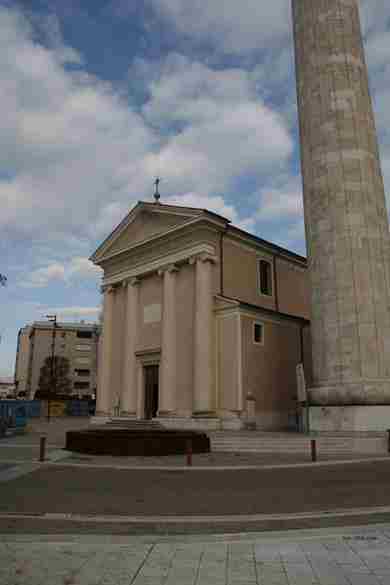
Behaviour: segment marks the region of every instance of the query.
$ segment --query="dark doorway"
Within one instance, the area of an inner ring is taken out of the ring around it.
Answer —
[[[145,366],[144,368],[145,406],[144,411],[145,415],[145,419],[151,419],[157,415],[158,407],[159,379],[159,365],[152,365],[150,366]]]

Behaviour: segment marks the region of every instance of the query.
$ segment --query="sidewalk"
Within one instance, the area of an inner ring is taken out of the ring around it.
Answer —
[[[108,536],[32,536],[28,534],[21,536],[0,535],[0,582],[9,585],[160,585],[374,585],[388,585],[390,581],[390,524],[380,526],[314,530],[284,533],[226,535],[215,537]]]

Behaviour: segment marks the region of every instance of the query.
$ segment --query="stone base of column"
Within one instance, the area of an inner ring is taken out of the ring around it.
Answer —
[[[136,411],[121,411],[119,416],[122,417],[126,417],[135,419],[137,416],[137,415]]]
[[[390,428],[390,405],[357,405],[353,406],[349,405],[339,406],[311,406],[309,408],[309,431],[328,432],[379,432],[383,432]],[[385,441],[386,439],[377,438],[377,440],[381,440]]]
[[[192,416],[194,418],[218,418],[218,416],[216,412],[212,410],[210,410],[205,411],[193,411]]]
[[[390,379],[363,379],[356,382],[346,382],[338,385],[320,386],[308,389],[309,401],[310,405],[323,406],[365,405],[390,405]]]
[[[156,419],[157,418],[173,418],[176,416],[176,412],[173,410],[160,410],[162,411],[158,411]]]
[[[189,417],[175,416],[173,417],[156,417],[151,420],[156,421],[161,423],[164,427],[172,429],[184,429],[205,431],[210,430],[221,430],[221,420],[218,418],[199,418]]]

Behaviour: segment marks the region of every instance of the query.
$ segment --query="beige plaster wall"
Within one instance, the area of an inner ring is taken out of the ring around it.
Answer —
[[[223,291],[226,296],[238,299],[247,303],[289,314],[309,319],[309,284],[306,269],[293,262],[268,252],[255,249],[225,237],[223,247]],[[273,286],[272,295],[263,295],[259,292],[258,271],[258,261],[261,257],[271,262],[273,277]]]
[[[278,310],[283,313],[299,316],[308,319],[310,318],[310,295],[308,273],[306,269],[284,259],[277,257],[275,259],[275,265],[277,292],[277,300]]]
[[[176,316],[177,338],[177,410],[184,411],[188,414],[192,409],[193,377],[193,342],[194,308],[195,276],[194,265],[185,264],[180,269],[176,277],[176,308],[177,312]]]
[[[153,305],[160,305],[162,319],[162,279],[156,272],[150,276],[141,279],[139,295],[139,323],[136,347],[138,351],[157,348],[161,346],[161,320],[153,323],[144,323],[144,308]]]
[[[236,314],[222,315],[217,316],[216,320],[217,336],[217,406],[218,410],[227,411],[234,411],[238,410],[239,375],[238,364],[239,353],[238,334],[239,330],[238,320],[239,318],[237,312]]]
[[[263,257],[272,261],[272,255],[264,253],[260,255],[256,250],[237,242],[230,240],[225,237],[223,241],[223,291],[226,296],[238,299],[244,302],[264,307],[270,309],[275,309],[275,287],[273,287],[273,296],[260,295],[258,285],[258,281],[257,262],[259,258]]]
[[[281,323],[268,321],[260,317],[242,315],[242,353],[243,375],[243,392],[244,398],[249,390],[256,398],[256,414],[259,428],[279,428],[283,425],[287,426],[288,413],[295,410],[296,388],[296,366],[300,360],[300,327],[294,323]],[[253,325],[255,321],[262,322],[264,326],[264,345],[253,344]]]

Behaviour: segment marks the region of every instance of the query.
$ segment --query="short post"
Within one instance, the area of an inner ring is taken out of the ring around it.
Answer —
[[[316,443],[316,439],[311,439],[311,456],[312,462],[316,462],[317,460],[317,454]]]
[[[192,440],[190,439],[189,438],[186,442],[186,448],[187,462],[187,466],[192,466]]]
[[[46,440],[46,436],[41,436],[40,439],[40,450],[39,461],[41,462],[45,461],[45,452]]]
[[[387,430],[388,436],[388,453],[390,453],[390,429]]]

